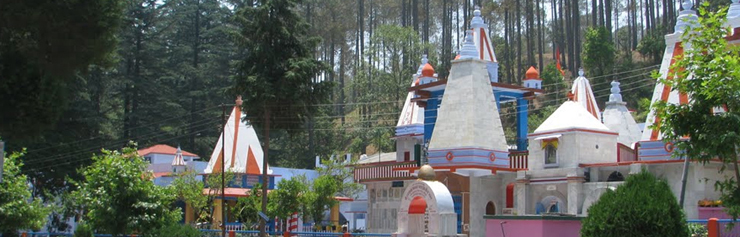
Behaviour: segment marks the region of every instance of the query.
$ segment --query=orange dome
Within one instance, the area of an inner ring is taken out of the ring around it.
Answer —
[[[453,59],[456,60],[462,58],[460,57],[462,56],[458,54],[459,55],[455,55],[457,56]]]
[[[425,64],[422,70],[422,76],[427,77],[434,77],[435,71],[433,67],[428,63],[426,64]]]
[[[525,79],[539,79],[539,74],[537,70],[536,70],[532,65],[527,71],[525,75]]]

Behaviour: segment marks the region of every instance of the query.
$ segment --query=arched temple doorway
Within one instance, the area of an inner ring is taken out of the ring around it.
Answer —
[[[495,204],[491,201],[489,201],[486,206],[485,213],[487,215],[495,215],[496,213],[496,209]]]
[[[454,211],[454,206],[452,197],[449,191],[443,183],[434,180],[434,172],[432,168],[427,165],[421,168],[419,177],[423,179],[412,182],[406,189],[402,197],[397,217],[398,223],[398,228],[394,236],[401,237],[444,236],[452,236],[457,234],[457,217]],[[426,175],[421,173],[426,171]]]

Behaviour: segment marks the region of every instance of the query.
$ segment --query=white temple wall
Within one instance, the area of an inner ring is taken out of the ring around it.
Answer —
[[[377,182],[367,183],[368,197],[368,206],[366,220],[367,229],[369,233],[391,233],[397,230],[397,221],[396,216],[401,204],[401,197],[407,185],[410,181],[404,181],[404,187],[391,187],[392,182]]]
[[[485,236],[486,231],[485,226],[485,220],[483,217],[486,211],[486,206],[489,202],[493,202],[496,208],[497,215],[505,205],[503,201],[505,196],[505,184],[503,185],[500,178],[496,176],[487,176],[477,177],[471,176],[469,180],[470,182],[470,189],[469,218],[469,236]],[[502,185],[504,188],[503,192],[501,189]]]
[[[396,161],[401,162],[403,162],[405,157],[405,152],[409,152],[409,161],[414,161],[415,154],[414,150],[414,146],[419,143],[419,139],[416,139],[412,137],[398,137],[396,143]]]

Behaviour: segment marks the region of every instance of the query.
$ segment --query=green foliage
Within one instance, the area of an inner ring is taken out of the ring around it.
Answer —
[[[589,28],[585,34],[585,39],[583,49],[583,64],[587,73],[587,77],[591,79],[591,83],[594,91],[604,91],[609,88],[609,83],[606,83],[612,78],[602,77],[599,76],[611,74],[615,63],[615,51],[610,32],[604,27]]]
[[[662,79],[661,82],[680,92],[689,95],[692,103],[682,104],[673,104],[659,103],[655,105],[657,115],[664,120],[654,129],[660,129],[664,140],[674,142],[676,148],[673,155],[686,157],[705,163],[717,158],[723,162],[719,172],[725,172],[729,167],[733,175],[724,180],[720,180],[715,183],[715,189],[720,192],[726,213],[736,218],[740,215],[740,171],[738,167],[738,145],[740,141],[740,108],[740,72],[736,69],[740,67],[740,47],[728,43],[724,37],[729,33],[725,25],[727,7],[715,13],[708,12],[709,3],[705,2],[699,10],[701,16],[697,26],[686,30],[683,35],[684,45],[690,44],[692,48],[685,48],[683,56],[672,66],[673,75],[666,75],[674,80]],[[726,113],[712,113],[716,107],[726,107]],[[689,137],[688,141],[683,137]]]
[[[74,237],[93,237],[94,235],[93,229],[86,223],[84,222],[82,222],[78,224],[74,232]]]
[[[696,223],[691,223],[687,225],[689,236],[690,237],[707,237],[708,235],[708,231],[705,225],[700,224]]]
[[[661,60],[666,46],[664,36],[666,32],[664,27],[662,25],[654,29],[649,30],[645,36],[641,40],[637,46],[637,51],[645,57],[649,57],[651,64],[658,64]]]
[[[197,218],[196,222],[210,222],[213,218],[213,211],[208,207],[212,207],[215,198],[220,197],[222,188],[223,187],[228,187],[230,180],[234,180],[235,174],[227,170],[227,172],[212,173],[206,176],[205,184],[208,188],[208,194],[206,197],[206,204],[204,208],[205,209],[201,209],[201,214]],[[222,183],[222,176],[225,183],[225,186]]]
[[[331,82],[315,80],[316,76],[330,69],[326,64],[315,59],[313,54],[319,38],[308,36],[309,25],[294,12],[297,0],[262,0],[254,7],[241,8],[236,15],[239,28],[238,34],[234,34],[239,49],[244,51],[244,55],[237,65],[236,85],[232,88],[234,93],[244,95],[243,107],[254,125],[263,129],[278,128],[286,129],[291,133],[301,126],[304,118],[315,113],[316,107],[312,105],[326,101],[332,86]],[[266,128],[265,120],[270,120],[270,128]]]
[[[173,236],[182,237],[197,237],[201,236],[201,232],[193,226],[185,224],[185,225],[180,224],[176,223],[170,223],[166,225],[151,232],[143,233],[142,237],[169,237]]]
[[[20,173],[21,168],[23,164],[20,160],[26,150],[22,152],[17,152],[4,156],[3,170],[3,177],[0,183],[0,234],[10,236],[16,235],[15,232],[20,229],[30,229],[39,230],[45,223],[50,210],[42,204],[41,200],[32,197],[29,189],[27,176]]]
[[[261,209],[262,198],[261,197],[262,187],[262,183],[258,183],[253,186],[248,197],[242,197],[238,198],[234,213],[237,218],[237,220],[243,223],[255,223],[259,222],[260,218],[258,213]],[[272,216],[268,208],[268,216]],[[270,207],[270,205],[267,206]]]
[[[156,186],[151,180],[152,176],[146,170],[148,164],[136,152],[135,148],[124,148],[123,152],[102,150],[102,154],[93,156],[94,164],[81,170],[84,180],[77,184],[78,189],[72,193],[76,200],[76,204],[84,210],[85,215],[84,219],[93,228],[103,233],[109,233],[115,236],[132,233],[136,231],[143,233],[158,229],[165,225],[179,221],[181,210],[170,208],[175,198],[173,191],[163,187]]]
[[[527,121],[528,125],[528,128],[530,133],[537,129],[560,105],[561,104],[555,104],[557,105],[553,105],[542,107],[535,111],[529,116]]]
[[[314,222],[319,223],[323,222],[324,213],[327,209],[339,203],[335,198],[338,188],[337,180],[333,177],[328,175],[322,175],[315,179],[311,188],[311,192],[307,193],[305,199],[308,204],[308,215],[312,218]]]
[[[543,98],[544,104],[559,104],[563,101],[567,99],[567,93],[570,89],[565,83],[564,78],[557,68],[555,64],[551,63],[546,66],[541,72],[541,76],[543,88],[546,94]]]
[[[353,167],[357,164],[357,159],[353,159],[348,162],[345,161],[343,156],[338,156],[341,158],[337,158],[322,160],[322,167],[317,167],[316,169],[320,176],[327,176],[334,177],[336,181],[337,189],[336,195],[345,197],[356,198],[359,193],[364,189],[364,185],[352,181],[353,176],[354,178],[354,171]]]
[[[608,190],[588,209],[588,216],[582,220],[581,236],[585,237],[600,236],[598,237],[637,236],[688,236],[685,216],[666,181],[658,179],[646,171],[640,173],[628,176],[625,182],[614,191]]]
[[[0,34],[0,97],[0,121],[4,126],[0,127],[0,133],[9,140],[31,139],[49,128],[53,128],[67,106],[73,93],[71,85],[77,73],[84,72],[90,64],[107,64],[111,61],[108,55],[116,45],[115,33],[120,22],[123,0],[102,1],[54,0],[56,1],[19,1],[3,2],[3,8],[0,12],[2,34]]]
[[[280,219],[286,219],[296,212],[300,211],[301,205],[304,205],[303,195],[308,191],[308,187],[298,179],[293,178],[291,179],[282,179],[277,185],[277,189],[275,189],[270,192],[268,197],[269,203],[268,205],[272,206],[273,214]]]
[[[189,170],[179,174],[172,183],[171,186],[174,191],[178,199],[184,201],[192,207],[196,221],[205,219],[206,210],[209,206],[209,195],[203,195],[204,182],[198,179],[195,172],[193,170]]]

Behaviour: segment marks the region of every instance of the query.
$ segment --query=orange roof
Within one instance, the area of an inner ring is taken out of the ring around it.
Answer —
[[[539,74],[537,70],[532,66],[526,71],[525,78],[526,79],[539,79]]]
[[[422,76],[427,77],[434,77],[435,70],[434,69],[429,63],[426,63],[423,67],[422,72]]]
[[[168,145],[162,144],[158,144],[147,148],[141,149],[137,151],[140,156],[144,156],[153,153],[160,154],[175,155],[177,151],[177,148]],[[182,150],[182,155],[184,156],[199,157],[198,155]]]

